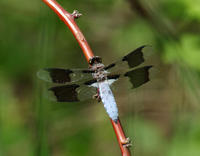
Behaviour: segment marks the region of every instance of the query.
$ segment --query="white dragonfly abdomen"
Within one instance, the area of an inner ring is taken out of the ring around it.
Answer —
[[[118,109],[116,104],[115,99],[109,85],[109,83],[106,79],[106,81],[100,82],[98,83],[99,93],[105,109],[106,109],[106,111],[111,119],[116,122],[118,118]]]

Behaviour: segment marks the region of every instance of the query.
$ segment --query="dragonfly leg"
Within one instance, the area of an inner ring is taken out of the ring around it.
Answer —
[[[99,103],[101,100],[101,98],[99,93],[99,89],[97,89],[97,94],[93,95],[94,100],[95,98]]]
[[[123,146],[127,147],[131,147],[132,145],[130,138],[129,137],[127,138],[121,142]]]
[[[93,98],[97,100],[99,103],[101,100],[101,98],[99,94],[98,93],[94,95],[93,94]]]

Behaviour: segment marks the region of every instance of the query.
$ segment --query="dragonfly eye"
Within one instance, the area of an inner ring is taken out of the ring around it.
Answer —
[[[92,57],[89,61],[89,63],[91,66],[98,63],[102,63],[102,61],[101,57],[97,56]]]

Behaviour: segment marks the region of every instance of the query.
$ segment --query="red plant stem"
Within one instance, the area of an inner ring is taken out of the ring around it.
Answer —
[[[122,127],[120,121],[119,117],[116,124],[112,119],[110,119],[114,129],[115,133],[117,137],[118,142],[120,147],[121,153],[122,151],[122,156],[131,156],[129,149],[129,148],[124,145],[125,141],[126,143],[127,138],[126,138]]]
[[[52,0],[42,0],[60,17],[60,18],[69,28],[78,42],[83,51],[84,54],[88,62],[94,55],[91,49],[82,33],[77,25],[74,20],[74,17],[60,6],[56,1]]]
[[[69,28],[78,42],[83,51],[84,54],[88,62],[94,55],[90,47],[82,33],[76,23],[75,23],[73,15],[69,13],[65,10],[54,0],[43,0],[60,18]],[[129,156],[131,155],[129,150],[128,147],[124,146],[125,142],[126,142],[126,138],[123,130],[119,118],[116,124],[112,119],[111,121],[120,147],[121,153],[122,151],[122,156]]]

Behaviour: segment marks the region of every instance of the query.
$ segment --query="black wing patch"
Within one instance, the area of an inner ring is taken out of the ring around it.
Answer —
[[[83,84],[87,85],[91,85],[97,82],[97,79],[93,79],[88,81],[87,81]]]
[[[93,70],[85,69],[68,69],[52,68],[46,68],[44,69],[39,71],[37,74],[39,78],[48,82],[59,83],[61,84],[74,82],[76,81],[88,79],[93,77],[91,73],[95,72]]]
[[[115,80],[115,82],[118,78],[119,80],[120,74],[111,74],[113,75],[108,75],[107,78],[107,80]],[[90,80],[85,82],[84,85],[92,86],[93,84],[97,83],[97,79],[92,79]]]
[[[129,78],[133,86],[132,87],[132,88],[136,88],[144,84],[149,81],[149,69],[153,66],[145,66],[143,67],[129,71],[123,75],[126,77],[130,77]]]
[[[125,56],[120,60],[105,67],[104,69],[107,70],[114,68],[112,67],[117,67],[121,68],[127,65],[130,69],[131,68],[135,67],[143,63],[144,61],[144,59],[142,51],[143,48],[147,46],[144,46],[146,45],[142,46],[136,49]]]
[[[57,101],[62,102],[74,102],[79,101],[77,92],[76,91],[77,88],[81,86],[74,84],[71,85],[58,86],[50,88],[49,87],[49,91],[52,91],[57,100]]]
[[[104,70],[107,70],[114,67],[115,65],[116,67],[116,63],[113,63],[109,65],[104,67]]]
[[[110,79],[114,79],[115,80],[119,79],[120,75],[121,74],[116,74],[112,75],[108,75],[107,77],[108,81]]]
[[[74,102],[83,101],[88,99],[92,99],[93,95],[95,95],[97,91],[97,89],[91,86],[83,85],[71,84],[69,85],[57,86],[49,88],[50,93],[51,91],[50,98],[51,99],[58,102]],[[52,95],[53,92],[53,97]]]
[[[145,46],[142,46],[138,48],[132,52],[127,55],[123,57],[122,61],[127,61],[130,68],[136,67],[137,66],[144,62],[144,60],[142,50]]]
[[[52,82],[57,83],[61,83],[70,82],[71,80],[70,74],[74,72],[73,71],[69,69],[64,69],[52,68],[49,68],[45,69],[48,73],[49,71],[50,77],[52,80]]]

